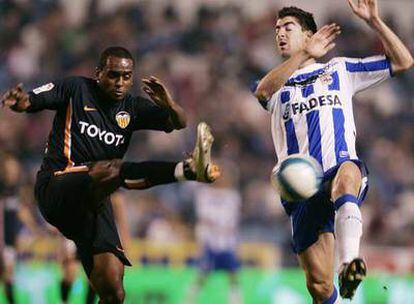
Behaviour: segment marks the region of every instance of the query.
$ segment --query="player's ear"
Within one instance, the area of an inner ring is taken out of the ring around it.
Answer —
[[[95,70],[95,78],[96,80],[100,79],[102,75],[101,76],[102,70],[98,67],[96,67]]]

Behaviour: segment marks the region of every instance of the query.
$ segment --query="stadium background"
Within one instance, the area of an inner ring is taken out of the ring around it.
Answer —
[[[0,92],[22,81],[28,90],[53,79],[75,74],[91,76],[100,51],[110,45],[123,45],[132,51],[137,60],[137,78],[148,75],[156,75],[164,81],[188,114],[189,126],[185,130],[168,134],[156,132],[141,132],[135,135],[127,157],[131,160],[162,159],[181,159],[184,151],[190,151],[194,141],[195,127],[198,121],[205,120],[211,125],[216,139],[213,151],[214,157],[233,169],[226,173],[238,177],[237,187],[243,198],[240,232],[240,255],[243,265],[241,282],[246,303],[311,303],[305,292],[304,279],[290,250],[290,229],[289,222],[269,184],[269,173],[275,161],[268,116],[256,102],[249,91],[249,85],[280,61],[275,54],[273,39],[273,26],[277,10],[284,5],[296,5],[313,12],[319,25],[334,21],[344,29],[331,56],[365,56],[381,52],[380,42],[368,28],[352,15],[345,0],[319,1],[225,1],[153,0],[149,1],[91,0],[0,0]],[[360,157],[367,161],[370,171],[370,193],[362,208],[364,218],[363,255],[367,257],[370,275],[352,303],[414,303],[414,71],[410,72],[357,96],[355,109]],[[135,266],[126,273],[127,303],[179,303],[189,282],[194,278],[197,248],[194,243],[194,215],[191,183],[160,187],[147,191],[126,193],[128,204],[128,219],[133,242],[128,252]],[[59,271],[54,261],[56,254],[54,236],[35,239],[23,229],[18,253],[21,262],[16,271],[19,303],[57,303]],[[53,113],[47,111],[34,115],[19,115],[3,109],[0,113],[0,148],[16,154],[24,167],[24,184],[30,186],[40,163]],[[414,53],[414,0],[380,1],[381,14]],[[222,274],[215,274],[200,295],[200,303],[225,303],[226,281]],[[72,303],[79,303],[84,287],[84,278],[80,276],[71,295]],[[133,92],[140,93],[138,80]]]

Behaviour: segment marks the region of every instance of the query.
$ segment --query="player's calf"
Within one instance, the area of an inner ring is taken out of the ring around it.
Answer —
[[[332,281],[326,281],[308,280],[307,283],[307,288],[312,297],[314,301],[314,303],[318,303],[325,304],[325,300],[329,298],[332,294],[334,290],[334,286]]]
[[[349,162],[344,162],[341,166],[334,180],[332,188],[332,198],[334,199],[335,215],[335,225],[336,239],[339,262],[342,266],[339,275],[340,295],[344,298],[352,298],[356,290],[366,274],[366,266],[363,260],[359,258],[359,251],[360,239],[362,235],[362,215],[359,207],[361,202],[358,196],[360,191],[362,176],[360,169],[355,163]]]
[[[198,125],[197,132],[197,138],[195,147],[189,158],[180,162],[157,162],[151,161],[138,163],[126,162],[121,165],[120,176],[124,187],[130,189],[145,189],[153,186],[187,180],[192,180],[201,182],[212,183],[220,176],[220,172],[219,167],[211,163],[211,149],[214,139],[207,124],[202,122]]]
[[[136,163],[128,162],[123,163],[121,169],[120,173],[122,184],[122,186],[128,189],[135,189],[140,190],[149,188],[158,185],[173,183],[180,181],[191,180],[205,182],[213,182],[219,175],[219,170],[217,166],[213,165],[206,167],[205,176],[202,178],[198,178],[196,173],[195,162],[192,157],[180,162],[162,162],[152,161]]]

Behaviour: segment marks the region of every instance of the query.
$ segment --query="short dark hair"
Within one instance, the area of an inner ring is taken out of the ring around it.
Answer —
[[[312,32],[312,33],[316,33],[317,29],[317,27],[316,23],[312,14],[301,9],[293,6],[289,7],[285,7],[281,9],[278,13],[278,19],[283,18],[289,16],[295,17],[297,19],[304,30],[308,30]]]
[[[126,48],[119,46],[112,46],[107,48],[101,53],[97,68],[101,70],[106,66],[108,57],[112,56],[114,57],[130,59],[132,60],[135,65],[135,61],[131,54]]]

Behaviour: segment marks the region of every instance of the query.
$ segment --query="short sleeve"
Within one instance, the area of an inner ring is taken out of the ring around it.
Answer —
[[[344,62],[345,72],[348,76],[353,92],[354,93],[361,91],[392,77],[392,72],[390,60],[384,55],[378,56],[373,56],[365,58],[344,58]]]
[[[29,97],[31,105],[26,112],[35,112],[40,111],[45,109],[52,110],[57,110],[66,106],[68,103],[75,89],[79,82],[79,79],[76,77],[69,77],[64,79],[48,83],[36,88],[29,92]]]
[[[273,94],[273,95],[270,99],[264,100],[260,100],[256,98],[260,105],[266,110],[270,112],[272,112],[276,100],[275,95],[278,95],[280,91],[279,89],[279,91]],[[260,81],[261,80],[256,80],[250,84],[250,90],[253,95],[255,94],[257,87]]]
[[[151,101],[143,97],[136,97],[133,105],[135,121],[134,124],[134,130],[144,129],[155,130],[161,130],[167,132],[171,132],[173,129],[169,119],[170,116],[169,111],[158,106]]]

